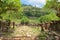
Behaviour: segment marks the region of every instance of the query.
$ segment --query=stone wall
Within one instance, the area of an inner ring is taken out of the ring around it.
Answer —
[[[33,38],[25,36],[16,36],[14,37],[6,37],[0,38],[2,40],[35,40]]]
[[[8,31],[8,30],[10,27],[10,21],[3,20],[1,21],[0,22],[0,31],[4,31],[2,32]]]

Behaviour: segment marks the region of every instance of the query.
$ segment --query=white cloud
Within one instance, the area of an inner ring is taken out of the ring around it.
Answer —
[[[57,1],[60,2],[60,0]]]
[[[47,0],[26,0],[27,2],[32,3],[44,3],[45,5],[46,1]]]
[[[38,7],[42,7],[46,4],[46,0],[23,0],[25,1],[25,5],[26,4]]]

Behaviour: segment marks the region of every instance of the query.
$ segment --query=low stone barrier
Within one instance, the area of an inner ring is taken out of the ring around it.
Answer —
[[[0,40],[35,40],[31,38],[32,37],[22,36],[17,36],[13,37],[1,37]]]
[[[7,32],[10,28],[10,20],[6,21],[7,20],[4,20],[0,21],[0,31]]]

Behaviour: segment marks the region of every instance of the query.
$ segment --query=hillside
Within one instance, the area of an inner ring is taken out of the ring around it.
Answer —
[[[31,5],[24,5],[22,6],[23,10],[23,14],[26,16],[31,17],[38,17],[48,14],[46,11],[40,8],[29,6]]]

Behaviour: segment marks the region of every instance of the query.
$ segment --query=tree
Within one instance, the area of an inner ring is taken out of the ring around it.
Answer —
[[[50,14],[43,16],[42,16],[39,18],[40,22],[51,22],[53,20],[59,20],[59,18],[57,17],[55,12],[54,11],[50,11]]]
[[[60,18],[60,2],[57,1],[59,0],[47,0],[47,2],[45,6],[45,8],[53,9],[56,10],[57,14],[57,16],[59,16]]]
[[[23,13],[25,16],[34,18],[35,17],[39,17],[47,14],[46,11],[40,8],[34,7],[27,5],[29,6],[25,5],[23,7],[22,5],[23,11]]]
[[[1,12],[0,10],[0,18],[2,16],[3,18],[5,15],[5,13],[7,17],[11,17],[10,16],[12,12],[14,15],[19,15],[18,18],[20,15],[19,14],[21,13],[21,5],[20,0],[0,0],[0,8]],[[20,13],[18,13],[19,11]],[[15,13],[16,14],[14,14],[14,13]],[[3,15],[4,15],[4,16],[3,16]]]
[[[2,28],[3,31],[5,27],[5,29],[9,30],[11,26],[10,26],[11,20],[14,20],[14,19],[20,19],[20,17],[22,14],[21,12],[23,12],[21,11],[21,3],[20,3],[20,0],[0,0],[0,19],[3,19],[3,20],[1,20],[1,22],[0,22],[2,26],[0,26]],[[2,25],[3,23],[4,22],[4,25]],[[5,22],[4,21],[5,21]],[[7,25],[8,24],[8,25]]]

